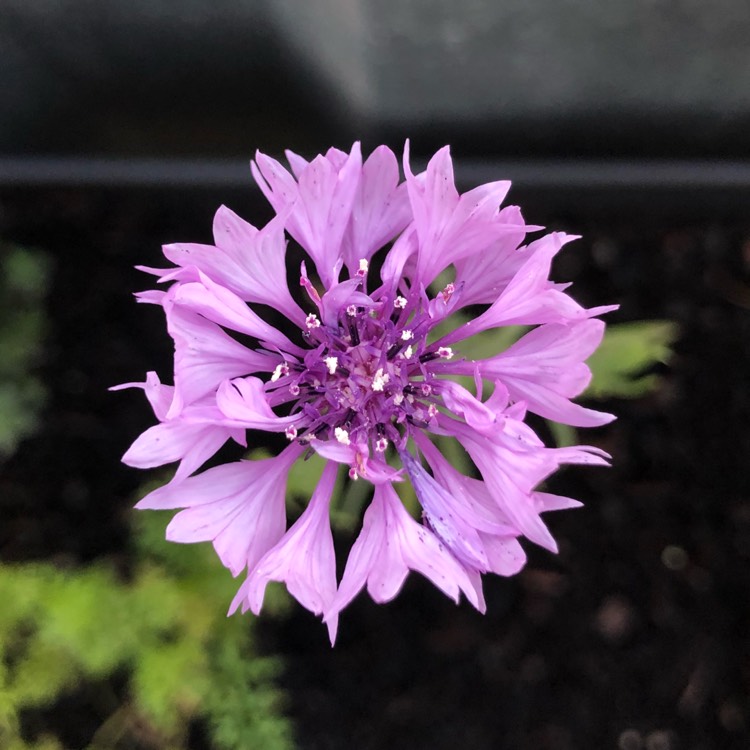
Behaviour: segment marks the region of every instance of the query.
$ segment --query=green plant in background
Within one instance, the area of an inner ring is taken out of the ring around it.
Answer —
[[[134,551],[127,577],[106,561],[87,567],[64,570],[46,562],[0,566],[0,745],[3,750],[68,750],[57,736],[37,734],[30,725],[25,737],[21,727],[23,711],[50,707],[62,696],[87,682],[99,686],[109,712],[88,745],[89,750],[110,750],[124,744],[168,750],[184,748],[191,720],[204,720],[216,750],[283,749],[292,747],[290,723],[280,713],[282,695],[274,684],[282,666],[277,659],[256,656],[252,620],[223,616],[237,586],[207,547],[186,547],[162,544],[168,514],[134,515]],[[44,300],[50,281],[50,260],[43,252],[0,244],[0,460],[10,456],[23,438],[35,431],[46,390],[33,371],[39,360],[45,328]],[[268,589],[272,611],[282,612],[285,599],[278,590]],[[113,675],[126,681],[124,694],[118,696],[110,683]]]
[[[38,415],[46,394],[43,384],[32,372],[40,357],[45,326],[43,302],[49,286],[51,266],[49,256],[41,251],[0,244],[0,339],[2,350],[0,361],[0,460],[12,453],[20,440],[35,429]]]
[[[666,364],[671,360],[672,346],[678,336],[678,328],[675,323],[663,320],[627,322],[609,326],[601,345],[587,362],[593,373],[592,382],[583,396],[593,398],[636,398],[644,396],[658,387],[660,378],[651,372],[654,365],[659,363]]]
[[[671,321],[653,320],[617,324],[608,326],[602,343],[587,362],[592,372],[592,381],[582,397],[596,399],[619,398],[640,398],[659,388],[661,378],[652,371],[655,365],[668,363],[672,356],[672,346],[679,336],[678,326]],[[578,442],[575,428],[557,423],[548,423],[558,445],[573,445]]]
[[[203,720],[217,750],[285,749],[292,747],[291,726],[281,713],[282,694],[274,684],[282,666],[278,659],[258,656],[254,648],[252,619],[224,617],[236,585],[206,545],[187,547],[162,543],[168,514],[137,514],[134,532],[135,552],[132,573],[124,579],[111,564],[103,563],[63,572],[46,563],[0,566],[0,652],[0,747],[9,750],[60,750],[64,747],[56,736],[21,738],[20,717],[24,709],[45,707],[84,681],[105,682],[114,674],[126,677],[125,695],[110,697],[112,708],[87,747],[91,750],[106,750],[136,739],[139,746],[170,750],[184,748],[191,720]],[[282,612],[285,599],[278,590],[269,590],[272,611]]]

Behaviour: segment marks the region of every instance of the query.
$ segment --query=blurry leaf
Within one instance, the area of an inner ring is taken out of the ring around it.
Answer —
[[[332,502],[331,521],[333,530],[346,532],[353,534],[360,526],[364,506],[371,498],[373,489],[369,482],[357,480],[353,481],[347,478],[344,482],[341,478],[337,484],[341,488],[333,497],[338,502]]]
[[[15,449],[20,439],[33,433],[37,425],[38,414],[45,401],[46,391],[41,382],[37,378],[30,377],[26,380],[19,382],[11,382],[0,380],[0,455],[10,455]]]
[[[8,288],[27,298],[42,299],[45,295],[50,282],[51,268],[51,262],[49,256],[40,251],[6,244],[2,249],[2,261],[5,284]]]
[[[152,721],[157,728],[169,734],[176,733],[186,717],[196,712],[210,685],[207,656],[200,644],[184,638],[174,642],[161,644],[141,651],[134,666],[132,684],[136,704],[140,711]]]
[[[525,326],[506,326],[481,332],[463,341],[458,342],[454,347],[461,357],[471,360],[485,359],[493,356],[505,350],[514,343],[529,329]]]
[[[258,657],[253,648],[253,617],[225,617],[238,584],[217,559],[211,545],[177,545],[164,542],[165,527],[172,513],[136,514],[136,556],[129,580],[121,578],[110,565],[99,564],[76,570],[60,571],[47,564],[0,565],[0,733],[0,747],[18,750],[58,750],[63,746],[53,737],[21,738],[19,717],[24,708],[49,706],[82,681],[106,679],[114,673],[127,677],[125,702],[104,720],[90,748],[110,747],[109,739],[137,735],[138,747],[183,750],[191,721],[206,718],[215,736],[212,746],[224,750],[242,750],[259,747],[281,750],[291,747],[291,727],[279,712],[282,695],[275,683],[280,667],[278,660]],[[289,599],[283,587],[268,586],[264,610],[279,613]]]
[[[215,747],[221,750],[235,750],[241,748],[269,748],[273,750],[286,750],[293,747],[290,724],[278,720],[278,711],[283,695],[274,685],[281,672],[281,664],[279,660],[267,657],[260,658],[242,648],[242,640],[236,637],[216,639],[211,658],[216,677],[216,688],[208,694],[205,706]],[[234,623],[244,622],[238,618]]]
[[[11,454],[21,439],[33,432],[36,427],[38,414],[44,403],[46,392],[40,380],[32,374],[39,359],[46,324],[44,298],[49,285],[51,264],[48,256],[40,251],[0,244],[0,349],[2,353],[0,360],[0,457]]]
[[[94,677],[106,676],[115,666],[121,658],[121,650],[112,648],[113,643],[121,644],[131,629],[130,612],[126,598],[122,596],[121,586],[115,580],[111,570],[97,566],[75,573],[69,572],[59,586],[51,587],[43,602],[37,640],[51,645],[80,662],[80,667],[85,673]],[[106,627],[102,627],[101,612],[106,612]]]
[[[566,447],[573,446],[579,443],[578,437],[578,433],[575,427],[569,425],[547,420],[547,424],[557,447]]]
[[[655,363],[667,363],[672,355],[671,346],[678,336],[678,328],[675,323],[663,321],[640,321],[609,326],[601,345],[588,361],[594,377],[584,396],[595,398],[617,397],[634,398],[642,396],[654,389],[658,384],[658,377],[647,372]]]
[[[9,694],[14,705],[28,707],[49,705],[63,689],[74,685],[79,674],[74,656],[63,648],[38,638],[33,638],[26,642],[24,653],[14,655],[16,659],[12,672],[13,676],[9,684]]]
[[[314,453],[306,460],[297,460],[293,465],[289,473],[287,485],[287,495],[296,497],[303,500],[304,505],[306,505],[319,481],[327,461],[316,453]]]

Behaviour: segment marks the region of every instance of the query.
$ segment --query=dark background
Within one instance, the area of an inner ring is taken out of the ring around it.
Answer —
[[[741,749],[750,746],[748,599],[750,543],[750,390],[750,188],[747,129],[750,110],[749,15],[743,3],[636,2],[493,3],[361,2],[167,4],[67,2],[29,5],[1,0],[0,239],[51,252],[55,269],[47,306],[51,324],[40,372],[50,392],[40,427],[0,469],[0,554],[5,561],[40,559],[86,562],[125,550],[132,495],[143,476],[118,464],[121,453],[152,420],[145,402],[105,391],[113,383],[140,379],[148,368],[169,372],[171,351],[159,314],[134,304],[129,293],[149,285],[133,264],[158,265],[161,242],[209,241],[212,212],[223,202],[257,225],[269,216],[245,165],[257,147],[277,155],[286,146],[306,155],[362,137],[367,152],[383,140],[398,150],[409,135],[417,161],[450,141],[463,189],[489,179],[514,178],[510,200],[521,205],[528,221],[584,235],[559,258],[555,278],[575,281],[574,296],[588,304],[621,303],[611,321],[666,317],[679,323],[681,336],[659,391],[642,400],[607,404],[620,420],[584,437],[614,454],[613,469],[570,469],[555,479],[551,489],[584,499],[586,508],[556,515],[549,521],[562,549],[557,558],[531,548],[528,568],[512,580],[487,580],[487,616],[454,605],[415,575],[395,602],[379,608],[362,597],[344,613],[337,648],[331,652],[322,627],[298,607],[284,625],[261,623],[263,649],[286,656],[285,684],[301,748],[619,748],[623,750]],[[88,715],[85,695],[46,716],[51,728]]]

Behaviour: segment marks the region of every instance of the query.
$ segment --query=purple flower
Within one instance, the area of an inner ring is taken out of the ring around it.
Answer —
[[[162,385],[154,372],[135,386],[145,389],[159,423],[140,436],[123,457],[127,464],[143,468],[180,461],[175,478],[140,501],[137,508],[182,509],[167,527],[167,539],[180,542],[210,541],[233,576],[248,571],[230,609],[259,613],[268,581],[282,581],[303,606],[324,618],[334,642],[340,611],[366,586],[375,602],[395,598],[410,570],[418,571],[456,601],[461,592],[483,612],[482,573],[509,576],[526,563],[520,536],[554,551],[556,544],[540,514],[580,503],[539,491],[540,484],[563,464],[606,464],[607,454],[593,447],[547,448],[524,420],[527,411],[573,426],[600,426],[614,417],[572,403],[591,379],[585,360],[600,343],[605,325],[594,317],[615,307],[584,309],[549,278],[551,261],[571,237],[555,232],[524,246],[528,227],[517,207],[498,208],[511,185],[503,181],[480,186],[462,195],[456,191],[448,147],[439,150],[422,174],[413,175],[406,147],[401,182],[396,156],[382,145],[363,164],[358,143],[349,154],[333,149],[309,162],[288,152],[291,171],[259,152],[251,171],[277,215],[266,227],[257,230],[223,206],[216,214],[213,245],[176,244],[163,247],[172,269],[145,269],[166,284],[164,290],[141,293],[139,301],[162,305],[175,349],[173,386]],[[345,465],[350,480],[371,482],[375,490],[338,585],[329,514],[339,464]],[[229,438],[245,446],[247,429],[281,433],[289,444],[276,458],[223,464],[194,474]],[[295,461],[315,451],[328,463],[304,513],[287,529],[285,502],[287,474]],[[471,336],[508,325],[532,326],[516,343],[486,359],[472,360],[462,353]],[[286,231],[309,256],[301,265],[299,295],[287,287]],[[467,477],[441,454],[438,441],[457,439],[479,472]],[[394,487],[409,480],[423,511],[420,523],[408,513]],[[281,332],[252,306],[272,307],[290,321]]]

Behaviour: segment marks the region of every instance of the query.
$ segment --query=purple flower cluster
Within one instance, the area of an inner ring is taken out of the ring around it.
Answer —
[[[268,581],[282,581],[301,604],[324,619],[334,642],[340,612],[365,586],[377,603],[395,598],[410,569],[422,574],[456,601],[461,590],[474,606],[484,612],[481,573],[513,575],[525,564],[521,535],[554,552],[557,547],[540,513],[580,505],[577,501],[539,491],[538,486],[562,464],[606,464],[607,454],[590,446],[547,448],[524,421],[526,410],[571,426],[597,426],[614,418],[570,402],[586,388],[591,375],[585,361],[602,339],[604,324],[594,317],[614,307],[584,309],[549,279],[551,261],[571,236],[554,232],[524,246],[527,227],[517,206],[499,208],[510,186],[507,180],[485,184],[461,195],[456,191],[449,148],[440,149],[422,174],[412,174],[406,144],[403,182],[394,152],[381,145],[363,163],[358,143],[348,154],[333,148],[309,162],[288,151],[291,171],[259,152],[251,172],[277,215],[259,230],[222,206],[215,215],[214,245],[174,244],[162,248],[174,268],[148,270],[169,286],[138,295],[140,301],[162,305],[174,346],[174,385],[164,385],[152,371],[143,383],[120,385],[143,388],[159,422],[140,436],[124,456],[125,463],[142,469],[179,461],[173,480],[142,499],[137,508],[182,509],[168,525],[167,539],[179,542],[211,541],[224,565],[235,575],[248,572],[229,610],[260,611]],[[338,583],[328,510],[340,463],[352,480],[371,482],[375,491]],[[328,460],[303,514],[287,529],[285,502],[287,475],[294,462],[313,452]],[[231,462],[195,473],[230,438],[245,447],[247,429],[281,433],[289,444],[274,458]],[[462,347],[474,334],[511,325],[532,327],[515,344],[489,358],[474,360],[462,356]],[[445,459],[430,435],[457,439],[478,470],[478,478],[464,475]],[[315,270],[301,263],[299,302],[287,286],[286,232],[304,249]],[[393,485],[410,480],[422,509],[421,523],[408,514]],[[259,315],[251,305],[270,306],[288,319],[288,336]],[[379,274],[370,268],[378,252]]]

